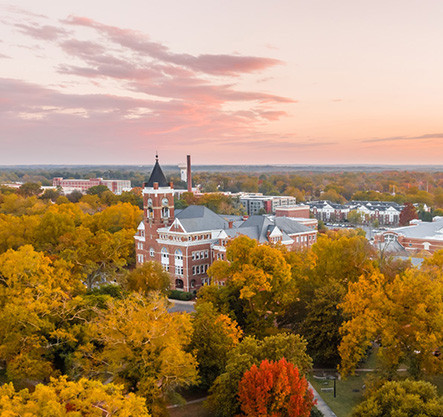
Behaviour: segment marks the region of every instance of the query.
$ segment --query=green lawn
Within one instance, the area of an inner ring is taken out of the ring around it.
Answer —
[[[333,388],[333,380],[319,380],[313,377],[313,374],[318,375],[318,373],[311,373],[308,378],[321,397],[325,401],[338,417],[346,417],[350,415],[353,407],[361,401],[363,393],[364,378],[367,376],[366,373],[350,377],[345,380],[336,380],[336,399],[333,395],[333,391],[321,391],[321,388]]]

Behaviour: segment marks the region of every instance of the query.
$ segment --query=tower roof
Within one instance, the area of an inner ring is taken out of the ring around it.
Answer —
[[[158,155],[156,155],[156,161],[148,181],[143,185],[146,187],[153,187],[154,183],[158,183],[159,188],[160,187],[168,187],[169,185],[163,172],[159,164],[158,159]]]

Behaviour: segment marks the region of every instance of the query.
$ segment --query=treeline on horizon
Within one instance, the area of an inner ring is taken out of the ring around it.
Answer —
[[[346,171],[326,172],[308,171],[279,173],[249,172],[193,172],[193,185],[200,185],[202,192],[242,192],[261,193],[265,195],[290,195],[296,197],[298,202],[318,200],[328,200],[338,203],[342,203],[353,200],[394,201],[402,204],[408,202],[421,204],[438,209],[443,207],[443,171],[432,172],[426,171],[405,171],[398,170],[373,172],[355,171]],[[48,169],[33,168],[21,169],[0,169],[0,183],[4,183],[16,181],[25,182],[36,182],[44,186],[52,185],[52,177],[77,178],[86,178],[101,177],[107,179],[121,179],[130,180],[133,187],[141,187],[143,183],[148,180],[150,172],[148,168],[141,170],[118,168],[101,170],[89,167],[84,168]],[[180,180],[179,172],[166,172],[168,180],[174,182],[176,188],[186,189],[186,184]]]
[[[302,416],[318,416],[304,378],[313,366],[338,368],[342,376],[351,375],[373,353],[377,352],[377,370],[367,385],[364,399],[352,416],[383,417],[386,409],[397,410],[407,394],[406,407],[425,416],[440,417],[443,406],[433,382],[443,369],[441,350],[443,343],[443,250],[427,258],[421,268],[375,251],[360,230],[322,233],[311,249],[290,252],[281,246],[261,245],[245,236],[232,240],[227,249],[227,261],[214,261],[208,272],[213,281],[226,284],[205,286],[199,291],[194,314],[168,313],[169,276],[158,263],[149,262],[135,269],[134,235],[143,213],[135,202],[123,201],[105,189],[100,194],[86,194],[74,203],[65,196],[50,198],[24,193],[30,186],[20,190],[0,189],[0,368],[0,410],[8,415],[60,415],[100,416],[112,411],[115,415],[168,416],[167,404],[179,402],[186,390],[198,390],[208,395],[206,406],[215,417],[253,416],[265,397],[270,408],[258,415],[282,417],[291,405],[288,397],[254,382],[279,378],[281,390],[299,395],[297,402],[304,405]],[[377,413],[376,401],[384,401],[383,413]]]

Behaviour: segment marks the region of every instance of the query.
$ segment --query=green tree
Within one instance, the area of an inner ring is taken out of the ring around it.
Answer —
[[[193,332],[190,346],[190,350],[195,352],[198,364],[198,368],[200,377],[200,386],[206,389],[210,387],[218,375],[223,372],[229,355],[231,351],[239,342],[242,332],[238,327],[236,322],[232,320],[226,315],[218,313],[210,302],[204,302],[197,305],[193,320]]]
[[[23,184],[19,187],[18,192],[21,195],[25,197],[37,196],[41,194],[42,190],[41,185],[37,183],[28,182]]]
[[[337,307],[343,300],[346,291],[344,287],[337,283],[333,282],[315,290],[313,298],[306,303],[306,317],[301,324],[301,333],[306,339],[308,343],[308,352],[311,356],[316,364],[327,365],[329,366],[338,364],[340,359],[338,348],[341,341],[340,328],[344,320],[341,309]]]
[[[91,187],[86,191],[87,194],[92,195],[98,195],[100,198],[104,192],[109,191],[109,188],[105,185],[99,185]]]
[[[443,415],[443,399],[438,396],[436,387],[427,382],[406,380],[404,381],[388,381],[381,387],[367,396],[364,401],[355,408],[352,413],[352,417],[395,417],[399,416],[410,417],[438,417]]]
[[[362,218],[361,213],[360,213],[356,210],[351,210],[348,214],[347,219],[350,224],[355,225],[362,224]]]

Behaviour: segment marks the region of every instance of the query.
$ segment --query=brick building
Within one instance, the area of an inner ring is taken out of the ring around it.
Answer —
[[[375,235],[374,240],[374,244],[382,249],[386,249],[390,252],[407,252],[411,254],[423,251],[433,253],[443,248],[443,217],[435,217],[432,222],[423,222],[420,220],[412,220],[409,226],[394,228]]]
[[[128,180],[106,180],[102,178],[80,179],[64,179],[61,177],[53,178],[53,187],[60,187],[66,195],[74,191],[79,191],[84,193],[92,187],[100,185],[104,185],[109,188],[109,190],[118,195],[125,191],[129,191],[131,188],[131,182]]]
[[[210,282],[206,271],[215,259],[226,259],[226,247],[229,241],[240,235],[245,235],[262,243],[280,243],[291,249],[297,249],[311,246],[317,239],[317,230],[299,223],[294,218],[282,217],[252,216],[246,219],[239,216],[220,216],[204,206],[190,206],[183,210],[174,210],[174,189],[172,183],[168,184],[157,159],[150,177],[143,190],[144,217],[138,228],[135,238],[137,265],[149,261],[159,261],[170,274],[173,288],[193,291]]]

